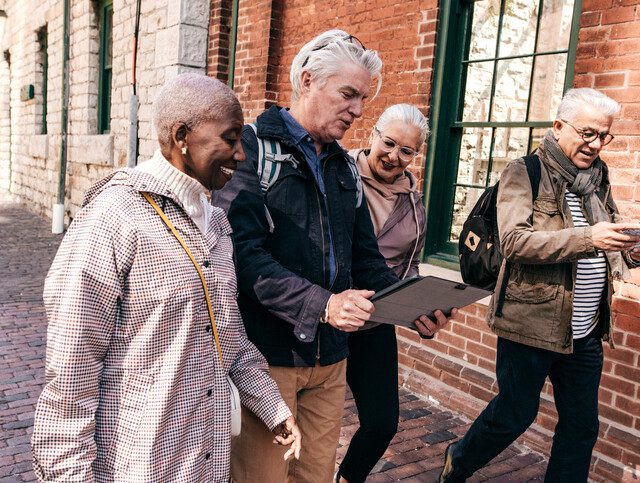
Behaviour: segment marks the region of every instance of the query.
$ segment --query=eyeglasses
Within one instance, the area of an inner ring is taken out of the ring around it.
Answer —
[[[355,45],[355,46],[364,51],[367,50],[363,43],[356,37],[352,35],[348,35],[340,39],[336,39],[312,49],[312,53],[321,50],[325,48],[329,45],[338,41],[338,40]],[[305,67],[309,60],[310,56],[307,56],[301,67]]]
[[[580,135],[584,142],[588,144],[594,141],[599,138],[602,146],[609,144],[615,137],[609,133],[601,133],[597,131],[589,129],[585,130],[581,130],[572,125],[571,123],[563,119],[559,119],[563,122],[570,126]]]
[[[382,142],[381,149],[384,152],[388,154],[392,152],[397,148],[398,150],[398,156],[402,161],[407,162],[411,161],[417,154],[417,151],[409,147],[405,146],[401,146],[392,139],[382,135],[378,128],[374,127],[374,130],[380,138]]]

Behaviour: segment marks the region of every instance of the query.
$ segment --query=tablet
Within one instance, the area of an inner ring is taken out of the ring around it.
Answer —
[[[434,319],[434,312],[439,309],[448,316],[453,308],[461,308],[471,304],[491,295],[492,292],[457,282],[431,276],[425,276],[403,280],[374,294],[370,299],[376,308],[369,321],[374,322],[399,325],[415,329],[414,321],[422,314]]]

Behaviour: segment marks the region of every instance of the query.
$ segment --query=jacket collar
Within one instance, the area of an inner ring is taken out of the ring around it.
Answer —
[[[114,186],[129,186],[139,192],[146,192],[171,199],[174,202],[184,209],[184,207],[178,198],[169,188],[165,183],[148,173],[130,168],[120,168],[99,181],[88,190],[85,195],[82,206],[86,206],[90,202],[103,191]]]
[[[258,116],[256,120],[257,132],[258,137],[275,139],[289,147],[297,149],[297,141],[289,131],[282,117],[279,112],[283,107],[274,105]],[[332,141],[327,147],[328,156],[339,154],[346,156],[346,150],[336,141]]]

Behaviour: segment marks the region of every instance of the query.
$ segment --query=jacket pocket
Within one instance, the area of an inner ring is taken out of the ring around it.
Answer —
[[[562,299],[559,295],[560,286],[547,283],[534,283],[509,281],[505,294],[505,303],[502,317],[493,317],[493,324],[495,328],[531,339],[546,341],[552,341],[557,331],[559,311],[562,306]]]
[[[106,458],[105,465],[116,474],[126,473],[132,457],[138,435],[141,429],[141,422],[153,382],[153,376],[139,373],[129,372],[124,374],[117,412],[114,416],[117,422],[114,434]]]
[[[561,215],[556,199],[551,197],[540,197],[533,202],[533,214],[532,225],[535,230],[546,230],[544,231],[559,230],[564,228],[564,221]]]
[[[505,295],[505,299],[530,304],[540,304],[555,299],[557,295],[558,289],[558,285],[551,285],[543,283],[529,284],[518,284],[514,282],[509,282],[506,289]]]

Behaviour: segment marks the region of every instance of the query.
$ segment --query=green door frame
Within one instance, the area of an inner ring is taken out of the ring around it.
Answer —
[[[424,199],[427,212],[427,237],[423,254],[423,261],[459,271],[457,251],[457,243],[448,241],[450,227],[451,205],[454,195],[454,186],[463,129],[460,123],[455,121],[461,118],[463,106],[462,98],[464,94],[462,87],[467,83],[463,60],[470,44],[474,0],[441,0],[440,5],[440,13],[438,25],[436,58],[434,73],[431,108],[431,118],[432,134],[428,147],[425,164]],[[582,1],[575,0],[565,74],[564,91],[573,85],[574,68]],[[493,122],[489,123],[463,123],[468,128],[471,124],[480,126],[495,127],[505,123],[505,127],[518,127],[518,123],[511,122],[507,123]],[[523,127],[550,127],[550,122],[527,122],[521,123]]]

